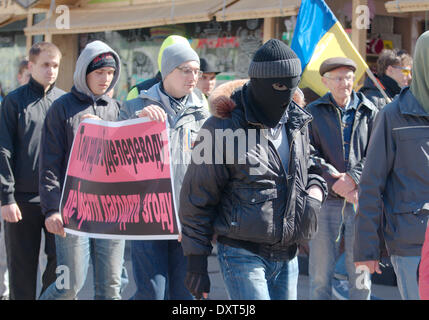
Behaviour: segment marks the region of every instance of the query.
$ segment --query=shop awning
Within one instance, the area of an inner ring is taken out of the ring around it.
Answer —
[[[301,0],[240,0],[239,2],[235,3],[228,7],[219,11],[216,15],[217,22],[218,21],[263,18],[298,15],[298,13]]]
[[[414,12],[427,11],[429,11],[429,1],[422,0],[418,1],[414,0],[397,0],[393,1],[389,1],[385,3],[385,7],[388,13]]]
[[[58,28],[56,24],[60,23],[60,27],[64,24],[61,17],[62,13],[53,15],[50,19],[46,19],[35,25],[24,29],[26,35],[33,35],[49,33],[54,34],[64,34],[81,33],[100,32],[108,30],[122,30],[174,24],[205,21],[209,21],[214,17],[214,13],[224,6],[224,0],[193,0],[176,3],[173,6],[171,2],[165,2],[158,5],[148,5],[130,6],[100,9],[91,8],[85,9],[70,9],[70,24],[69,28]],[[226,1],[227,5],[233,1]]]

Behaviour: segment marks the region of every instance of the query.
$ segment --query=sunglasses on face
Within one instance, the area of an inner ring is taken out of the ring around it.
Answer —
[[[395,66],[391,66],[396,69],[401,70],[401,73],[406,76],[410,75],[411,73],[411,69],[405,67]]]

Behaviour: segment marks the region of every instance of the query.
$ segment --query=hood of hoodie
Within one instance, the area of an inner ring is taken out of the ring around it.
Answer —
[[[115,86],[118,81],[120,75],[121,65],[120,59],[118,54],[109,46],[103,42],[98,40],[87,44],[79,56],[76,64],[76,68],[73,79],[76,90],[90,97],[95,101],[101,96],[99,95],[94,95],[87,85],[86,78],[86,71],[88,66],[95,57],[101,54],[111,52],[116,61],[116,65],[117,67],[112,81],[109,87],[106,92],[110,91]]]
[[[429,31],[425,31],[418,39],[416,43],[412,71],[412,81],[410,87],[410,89],[414,96],[424,109],[425,111],[429,113]]]

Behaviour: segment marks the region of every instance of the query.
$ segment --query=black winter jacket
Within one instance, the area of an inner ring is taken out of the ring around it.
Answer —
[[[312,118],[308,113],[292,102],[288,111],[289,116],[286,125],[287,138],[289,142],[289,167],[286,174],[278,153],[271,141],[267,144],[260,143],[260,127],[250,110],[246,108],[245,95],[246,85],[231,95],[236,104],[230,118],[222,119],[213,116],[207,120],[199,133],[198,142],[193,149],[193,159],[186,173],[181,191],[179,216],[182,224],[182,245],[185,255],[209,255],[212,249],[211,240],[214,234],[218,234],[218,241],[234,246],[245,248],[269,259],[283,259],[281,252],[287,251],[292,245],[295,249],[291,258],[295,255],[297,242],[307,240],[315,232],[317,216],[321,203],[317,200],[309,197],[306,191],[311,184],[318,184],[325,192],[325,197],[327,191],[326,184],[321,176],[309,169],[309,143],[307,127]],[[221,132],[243,130],[247,139],[251,129],[255,129],[258,145],[249,150],[250,140],[243,150],[239,151],[237,139],[229,146],[225,138],[220,140],[216,135],[220,128]],[[194,157],[200,154],[200,144],[210,145],[208,160],[215,164],[197,164]],[[261,148],[268,156],[267,161],[260,161]],[[223,154],[222,163],[215,160],[219,154]],[[305,209],[307,219],[300,220]],[[234,159],[226,160],[234,151]],[[250,174],[253,168],[259,174]],[[305,234],[299,233],[305,229]]]
[[[40,154],[40,194],[42,210],[43,214],[47,217],[59,211],[60,200],[70,154],[73,141],[81,121],[81,116],[85,114],[91,114],[96,115],[103,120],[110,121],[116,121],[119,115],[120,103],[106,95],[101,96],[95,103],[91,97],[77,91],[74,86],[70,93],[66,94],[54,102],[46,117],[42,133],[42,146]]]
[[[42,86],[31,77],[29,83],[18,88],[7,95],[2,102],[0,114],[0,169],[1,191],[1,205],[11,204],[17,202],[31,202],[36,203],[40,202],[38,189],[39,183],[38,169],[39,161],[40,141],[43,123],[46,114],[54,101],[66,92],[52,85],[46,93]]]
[[[379,110],[383,107],[388,103],[380,91],[369,77],[365,79],[363,87],[361,88],[359,92],[363,93],[367,99],[368,98]],[[394,97],[400,93],[401,89],[395,80],[390,77],[386,75],[382,75],[382,76],[378,78],[380,86],[383,88],[387,96],[393,101]]]
[[[313,121],[309,124],[310,137],[312,148],[312,160],[320,167],[323,172],[323,177],[326,181],[330,190],[328,199],[339,199],[339,196],[330,189],[337,179],[333,178],[330,173],[335,169],[339,172],[345,172],[353,179],[356,184],[360,184],[359,183],[367,152],[368,145],[373,126],[378,110],[362,93],[356,93],[361,102],[356,110],[352,129],[348,167],[346,168],[341,116],[340,110],[332,103],[328,93],[306,107],[313,117]]]
[[[370,141],[368,149],[366,162],[359,187],[359,207],[356,219],[356,235],[354,251],[354,261],[380,260],[379,246],[380,240],[376,232],[382,225],[389,255],[410,256],[420,256],[422,247],[424,241],[429,209],[429,115],[414,97],[409,88],[405,88],[395,100],[383,108],[378,115]],[[383,226],[383,210],[385,218]]]

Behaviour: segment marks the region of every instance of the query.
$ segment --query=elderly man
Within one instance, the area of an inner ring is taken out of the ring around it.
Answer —
[[[352,204],[357,202],[357,190],[365,160],[367,147],[377,109],[364,95],[353,90],[356,66],[355,62],[347,58],[338,57],[325,60],[319,70],[323,83],[330,91],[326,94],[306,107],[312,115],[314,120],[310,123],[310,138],[313,149],[312,158],[323,172],[323,176],[328,183],[329,193],[328,198],[321,211],[319,218],[319,229],[314,239],[310,241],[309,273],[310,277],[310,299],[331,299],[332,278],[340,244],[340,237],[344,236],[346,260],[350,291],[350,299],[370,299],[370,288],[356,288],[357,275],[353,262],[354,221],[355,213]]]
[[[356,219],[356,235],[354,257],[357,266],[364,266],[371,272],[381,273],[379,266],[380,255],[378,230],[382,228],[386,242],[386,246],[397,277],[399,291],[403,299],[419,299],[416,273],[424,240],[429,206],[429,156],[428,136],[429,132],[429,90],[427,86],[429,75],[426,67],[429,62],[429,32],[424,32],[417,41],[415,49],[412,81],[409,88],[404,88],[395,100],[380,111],[368,148],[368,157],[359,188],[359,209]],[[382,225],[383,209],[385,221]]]

